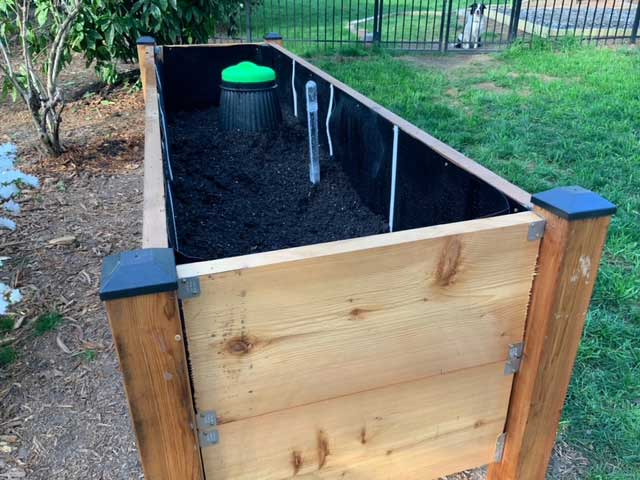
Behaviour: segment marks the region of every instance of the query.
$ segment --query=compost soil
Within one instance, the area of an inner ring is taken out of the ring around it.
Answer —
[[[186,256],[205,259],[214,259],[376,234],[388,231],[387,219],[374,213],[365,206],[338,162],[328,157],[321,146],[321,180],[319,185],[313,186],[309,180],[308,134],[306,125],[285,113],[282,125],[275,131],[259,133],[243,133],[218,129],[218,108],[178,113],[171,123],[171,161],[175,180],[173,188],[179,251]]]

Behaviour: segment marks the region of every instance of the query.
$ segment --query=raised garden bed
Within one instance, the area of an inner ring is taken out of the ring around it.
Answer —
[[[434,478],[488,463],[491,479],[535,479],[544,477],[613,206],[593,193],[574,188],[552,190],[533,197],[274,43],[224,46],[156,47],[150,41],[139,46],[146,102],[145,194],[142,249],[106,259],[102,290],[120,359],[146,479]],[[222,132],[218,119],[221,70],[246,59],[275,69],[284,124],[270,133]],[[322,177],[318,186],[308,184],[304,85],[310,79],[318,85]]]

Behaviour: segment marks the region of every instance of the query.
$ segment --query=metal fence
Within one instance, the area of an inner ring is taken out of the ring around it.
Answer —
[[[283,36],[288,47],[298,51],[362,45],[376,45],[399,50],[426,50],[443,51],[457,49],[461,51],[494,50],[519,40],[528,44],[535,38],[547,38],[558,39],[572,37],[580,41],[599,42],[636,42],[640,19],[640,0],[492,0],[486,3],[481,22],[473,23],[469,17],[474,0],[261,0],[257,3],[246,3],[244,13],[238,20],[239,34],[245,40],[259,40],[266,32],[278,32]]]

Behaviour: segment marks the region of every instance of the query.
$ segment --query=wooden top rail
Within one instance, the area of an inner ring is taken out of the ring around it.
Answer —
[[[155,60],[155,43],[150,43],[152,39],[146,43],[139,43],[137,47],[140,65],[141,78],[145,103],[145,134],[144,157],[144,189],[143,212],[143,229],[142,248],[168,248],[168,240],[164,170],[162,154],[158,97]]]
[[[230,271],[247,269],[315,258],[324,256],[350,253],[377,248],[387,247],[421,240],[441,238],[451,235],[459,235],[484,231],[506,229],[518,224],[534,222],[540,218],[530,212],[521,212],[514,214],[457,222],[396,232],[295,247],[240,256],[190,263],[177,266],[177,274],[179,279],[216,274]]]

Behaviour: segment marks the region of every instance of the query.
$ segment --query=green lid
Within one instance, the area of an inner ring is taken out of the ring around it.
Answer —
[[[245,61],[233,66],[225,68],[222,72],[222,79],[225,82],[249,84],[275,81],[276,75],[274,70],[268,67],[260,66],[248,61]]]

